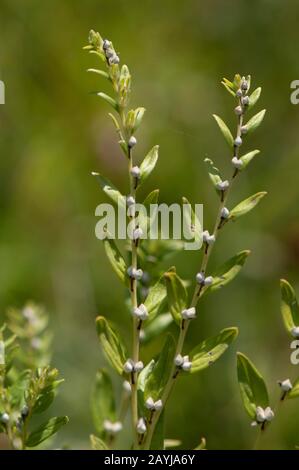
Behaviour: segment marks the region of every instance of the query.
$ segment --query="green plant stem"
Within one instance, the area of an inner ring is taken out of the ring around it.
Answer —
[[[137,375],[134,371],[131,376],[131,405],[132,421],[134,441],[134,448],[138,447],[138,436],[137,432],[138,414],[137,385]],[[139,320],[133,317],[132,347],[132,358],[135,363],[139,361],[140,339],[140,335]],[[130,284],[131,304],[133,309],[138,307],[137,288],[137,280],[132,278]],[[132,150],[129,148],[129,165],[130,191],[130,195],[136,199],[136,191],[133,179],[131,175],[131,170],[133,166],[133,161]],[[131,265],[133,269],[137,269],[138,267],[137,245],[132,238],[131,245]],[[133,217],[133,231],[135,228],[135,214]]]
[[[229,187],[221,195],[221,199],[213,231],[212,233],[215,237],[215,242],[222,226],[222,220],[221,216],[222,210],[225,206],[234,180],[239,172],[236,168],[229,181]],[[173,363],[167,384],[166,385],[161,398],[164,407],[171,393],[180,371],[176,367],[173,360]],[[174,358],[175,357],[180,354],[182,355],[184,344],[190,321],[184,321],[183,319],[181,326]],[[162,410],[155,412],[152,422],[148,429],[144,444],[144,449],[149,449],[150,447],[155,428],[159,419]],[[205,275],[208,265],[209,259],[215,243],[210,245],[206,245],[200,268],[200,272]],[[202,293],[202,285],[198,284],[195,287],[190,307],[196,307]],[[238,118],[236,138],[241,136],[241,128],[243,124],[243,112]],[[239,152],[239,147],[234,146],[233,151],[233,156],[238,158]],[[239,98],[239,103],[241,106],[241,101]]]

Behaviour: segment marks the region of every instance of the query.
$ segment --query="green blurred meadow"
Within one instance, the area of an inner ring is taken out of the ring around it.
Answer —
[[[90,173],[99,170],[126,192],[126,163],[117,146],[113,127],[107,116],[108,106],[89,92],[107,89],[101,79],[86,73],[86,69],[96,65],[96,59],[82,51],[91,28],[112,39],[122,61],[128,64],[133,76],[133,105],[147,107],[143,126],[138,133],[140,160],[151,146],[160,143],[160,160],[144,191],[160,188],[160,200],[167,203],[180,202],[183,195],[194,203],[204,203],[205,226],[210,228],[215,216],[217,200],[202,161],[208,156],[227,172],[230,164],[229,153],[211,114],[216,112],[232,126],[235,121],[232,99],[220,84],[222,77],[232,78],[235,73],[252,74],[253,87],[262,86],[263,92],[258,107],[267,109],[266,119],[245,148],[259,148],[262,152],[235,185],[232,204],[262,189],[269,193],[256,210],[225,229],[214,251],[212,266],[216,266],[243,248],[253,251],[241,275],[228,286],[203,302],[199,317],[190,330],[186,350],[223,327],[237,325],[240,329],[239,338],[227,354],[212,368],[198,375],[181,379],[172,396],[167,415],[167,438],[182,438],[184,449],[193,448],[204,435],[209,449],[246,449],[252,447],[256,435],[242,407],[237,384],[235,352],[240,349],[254,361],[267,380],[274,405],[279,395],[277,380],[299,376],[299,368],[290,364],[289,340],[282,326],[279,310],[279,278],[286,277],[299,290],[299,225],[298,214],[299,192],[298,176],[299,166],[299,107],[290,103],[290,82],[299,78],[298,41],[299,6],[297,0],[217,0],[203,1],[71,0],[0,0],[0,78],[6,84],[6,104],[0,107],[0,218],[0,303],[2,320],[8,306],[22,306],[28,298],[44,305],[50,314],[55,335],[53,363],[66,379],[56,404],[56,412],[69,415],[71,421],[59,435],[55,445],[66,444],[73,448],[89,448],[88,436],[93,430],[89,406],[90,389],[97,368],[104,365],[94,326],[95,315],[102,314],[119,324],[124,335],[128,333],[129,318],[123,304],[124,292],[106,260],[101,242],[94,235],[96,205],[106,200]],[[293,448],[299,444],[299,403],[288,402],[262,442],[265,448]],[[198,268],[200,253],[184,251],[164,265],[175,264],[182,278],[191,279]],[[143,355],[145,362],[160,345],[160,337],[151,348],[145,348]]]

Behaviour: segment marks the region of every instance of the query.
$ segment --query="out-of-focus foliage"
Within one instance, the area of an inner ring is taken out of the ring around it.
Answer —
[[[147,109],[142,130],[140,161],[153,141],[160,143],[160,158],[155,172],[144,186],[144,196],[153,185],[160,188],[160,201],[178,203],[184,194],[192,202],[204,202],[205,227],[213,223],[216,198],[206,177],[204,158],[211,158],[219,168],[230,164],[229,152],[224,149],[222,136],[215,129],[212,113],[219,115],[230,125],[230,95],[224,93],[219,84],[223,76],[232,76],[235,71],[250,73],[263,89],[259,104],[268,111],[262,126],[251,137],[261,151],[234,191],[235,204],[263,188],[269,193],[258,209],[227,228],[215,250],[215,268],[245,247],[253,251],[242,273],[230,286],[203,300],[199,322],[188,339],[190,347],[230,324],[238,325],[240,349],[261,369],[268,385],[279,378],[296,375],[296,367],[289,363],[290,347],[279,314],[279,277],[287,277],[298,292],[299,236],[298,138],[299,108],[290,103],[290,82],[299,76],[297,55],[299,6],[297,0],[221,1],[155,2],[151,1],[54,0],[36,1],[1,0],[0,79],[6,83],[6,104],[0,107],[0,185],[1,189],[0,272],[1,313],[4,317],[7,305],[22,306],[29,297],[45,304],[55,326],[54,362],[68,379],[56,404],[55,415],[72,415],[71,423],[59,434],[74,447],[89,447],[88,434],[94,430],[84,404],[88,401],[95,371],[104,364],[94,329],[94,317],[104,314],[124,329],[129,315],[123,303],[123,287],[117,283],[104,255],[102,243],[94,238],[95,206],[104,199],[89,172],[99,170],[116,182],[125,194],[125,161],[115,142],[113,124],[108,122],[103,104],[87,94],[85,90],[98,91],[98,77],[84,72],[91,60],[81,49],[89,29],[94,28],[113,38],[116,50],[121,49],[121,60],[129,63],[133,74],[136,104],[142,103]],[[180,381],[171,399],[166,423],[176,440],[184,427],[183,448],[192,448],[198,444],[199,436],[206,436],[209,448],[245,448],[255,437],[244,415],[234,370],[227,376],[218,368]],[[291,399],[277,422],[273,422],[263,443],[269,447],[293,448],[298,442],[298,405]],[[189,279],[199,266],[196,252],[177,253],[176,264],[183,279]],[[187,389],[190,397],[183,409],[176,405]],[[146,363],[153,353],[149,345],[144,358]],[[171,262],[162,259],[163,268],[168,269]]]

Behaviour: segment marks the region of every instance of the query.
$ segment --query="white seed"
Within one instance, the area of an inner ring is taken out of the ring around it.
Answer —
[[[133,148],[137,143],[137,139],[133,136],[131,136],[128,142],[128,144],[129,148]]]
[[[205,276],[201,273],[197,273],[196,276],[196,282],[199,284],[203,284],[205,279]]]
[[[196,311],[195,307],[192,307],[188,309],[184,309],[181,313],[182,318],[186,320],[193,319],[196,317]]]
[[[242,105],[247,106],[249,105],[249,101],[250,101],[248,96],[244,96],[246,97],[242,97],[241,100]]]
[[[152,397],[149,397],[145,402],[145,407],[150,410],[156,409],[155,408],[155,403]]]
[[[241,115],[243,111],[241,106],[237,106],[235,109],[235,114],[239,116]]]
[[[299,338],[299,327],[295,326],[297,327],[293,327],[291,331],[292,336],[296,338]]]
[[[140,418],[138,421],[137,426],[136,428],[138,433],[141,434],[145,434],[146,430],[147,430],[146,426],[146,422],[145,422],[144,418]]]
[[[293,386],[290,380],[291,379],[286,379],[286,380],[278,382],[282,391],[287,392],[291,390],[292,390]]]
[[[134,279],[139,280],[143,277],[143,271],[141,269],[137,269],[132,267],[129,267],[127,270],[127,272],[130,278]]]
[[[134,363],[132,359],[128,359],[125,363],[123,367],[124,371],[127,373],[129,373],[133,372],[134,368]]]
[[[268,406],[265,410],[265,420],[269,422],[273,420],[274,416],[275,416],[273,410],[269,407]]]
[[[155,406],[155,410],[158,411],[162,409],[163,405],[162,400],[160,399],[156,401],[154,405]]]
[[[187,354],[185,357],[184,355],[183,362],[182,366],[181,366],[184,371],[189,371],[191,368],[192,364],[189,360],[189,356]]]
[[[242,145],[242,141],[241,137],[238,136],[235,140],[234,143],[234,145],[238,147]]]
[[[265,411],[262,407],[258,406],[256,409],[256,418],[257,422],[259,422],[260,423],[265,421]]]
[[[140,304],[139,307],[134,308],[133,311],[133,315],[143,321],[147,319],[149,315],[146,307],[144,304]]]
[[[118,56],[114,53],[113,54],[109,59],[109,65],[118,64],[119,64],[120,60]]]
[[[182,354],[179,354],[175,357],[174,362],[177,367],[179,367],[183,364],[184,360],[182,356],[180,355]]]
[[[241,97],[242,95],[242,90],[240,89],[238,89],[236,93],[237,98],[238,97]]]
[[[253,421],[252,423],[251,421],[251,426],[254,427],[256,427],[258,425],[257,421]]]
[[[114,435],[121,431],[123,426],[122,427],[122,423],[118,421],[113,423],[109,420],[105,420],[103,424],[104,426],[104,430],[110,434],[112,434]]]
[[[243,79],[241,83],[241,88],[243,91],[247,91],[248,89],[248,84],[247,80]]]
[[[137,240],[141,238],[143,235],[143,230],[139,227],[138,227],[133,230],[133,240]]]
[[[123,388],[125,392],[130,393],[131,393],[131,383],[130,385],[129,381],[125,380],[123,383]]]
[[[140,176],[140,168],[138,166],[134,166],[134,168],[133,166],[130,172],[131,174],[134,178],[139,178]]]
[[[224,190],[228,189],[229,185],[229,181],[227,180],[224,181],[218,182],[216,186],[218,190],[222,191],[226,191]]]
[[[241,169],[243,165],[243,161],[242,160],[237,158],[238,157],[233,157],[231,161],[234,167],[238,169]]]
[[[0,418],[0,422],[4,423],[2,424],[7,424],[9,421],[10,420],[10,416],[5,412],[1,414]]]
[[[135,204],[135,198],[132,196],[127,196],[126,201],[127,206],[129,207]]]
[[[134,367],[134,371],[138,373],[142,371],[144,367],[144,365],[142,361],[139,361],[135,363]]]
[[[248,132],[248,130],[247,126],[243,125],[245,126],[242,126],[240,130],[241,130],[241,134],[244,135]]]
[[[210,286],[213,282],[213,277],[211,276],[209,276],[205,278],[204,285],[206,286]]]
[[[206,229],[203,233],[203,241],[209,245],[213,244],[215,241],[215,235],[210,235],[208,231]]]
[[[108,49],[111,45],[111,42],[107,39],[106,38],[103,42],[103,48],[104,50]]]
[[[228,218],[230,213],[228,209],[225,207],[223,207],[221,211],[221,217],[222,219],[226,219]]]

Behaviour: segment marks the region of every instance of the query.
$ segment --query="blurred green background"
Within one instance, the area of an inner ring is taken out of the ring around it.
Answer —
[[[71,422],[60,434],[58,441],[74,448],[88,448],[88,434],[93,431],[89,408],[90,388],[97,368],[104,364],[94,329],[96,314],[106,314],[126,332],[129,320],[123,306],[123,291],[106,260],[101,242],[94,237],[95,207],[105,199],[90,172],[99,170],[126,191],[126,163],[117,146],[113,127],[107,116],[108,106],[88,92],[106,88],[100,78],[88,75],[84,70],[96,64],[96,59],[82,50],[91,27],[112,39],[122,61],[128,63],[133,76],[133,105],[147,107],[147,113],[138,135],[140,159],[153,144],[160,143],[160,159],[155,173],[147,183],[146,191],[160,187],[162,202],[179,202],[182,196],[204,205],[205,226],[210,228],[215,215],[217,201],[202,162],[206,156],[213,158],[222,169],[228,170],[230,161],[227,149],[211,115],[217,112],[232,126],[235,121],[232,99],[220,84],[222,76],[230,78],[237,72],[252,75],[254,87],[262,85],[263,91],[258,108],[267,108],[266,120],[246,145],[246,149],[261,148],[261,154],[235,185],[232,204],[262,189],[270,193],[254,212],[225,230],[214,252],[212,265],[218,265],[241,249],[252,249],[252,254],[243,272],[230,286],[204,301],[198,321],[191,326],[186,352],[201,339],[227,326],[240,326],[240,338],[227,355],[212,369],[180,380],[171,399],[167,415],[167,438],[183,438],[183,448],[193,448],[204,435],[210,449],[246,449],[252,447],[255,434],[242,407],[236,380],[235,349],[249,355],[263,373],[271,390],[274,405],[278,398],[277,380],[299,376],[299,369],[289,363],[289,340],[283,329],[279,311],[279,277],[286,277],[299,289],[298,264],[299,260],[298,181],[299,161],[299,108],[290,103],[290,81],[299,79],[298,42],[299,6],[297,0],[215,0],[205,1],[69,0],[0,0],[0,79],[6,83],[6,104],[0,107],[0,218],[0,300],[2,317],[8,306],[21,306],[28,298],[44,304],[50,314],[55,334],[53,362],[66,378],[54,411],[70,415]],[[295,401],[286,405],[265,437],[264,446],[270,448],[293,448],[299,444],[299,404]],[[200,254],[183,251],[174,261],[182,278],[192,278],[198,267]],[[144,350],[146,360],[152,351]]]

